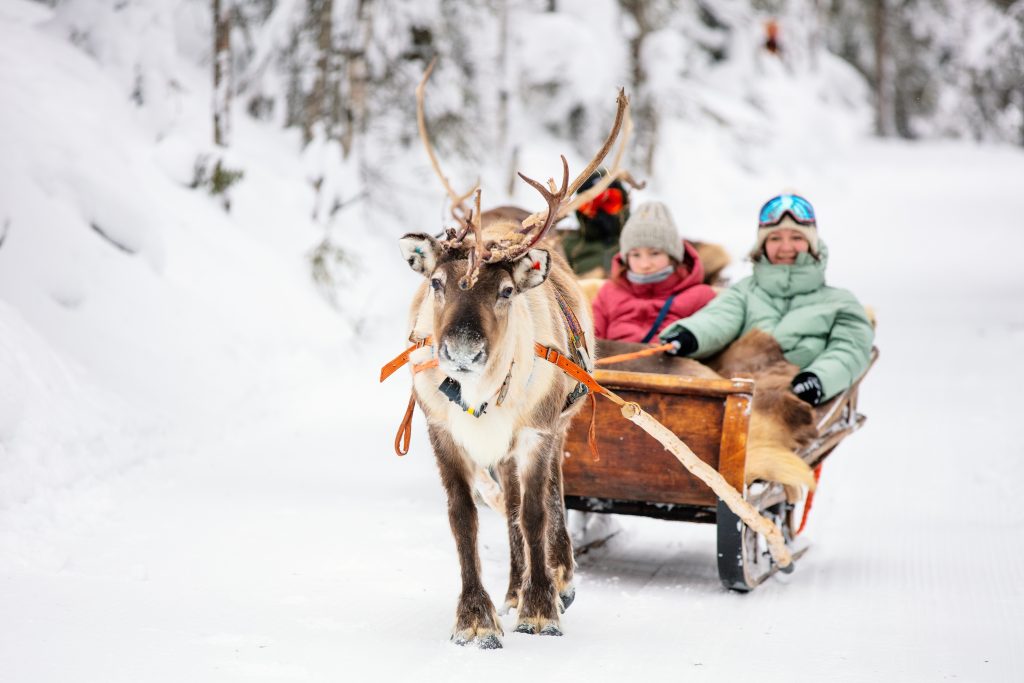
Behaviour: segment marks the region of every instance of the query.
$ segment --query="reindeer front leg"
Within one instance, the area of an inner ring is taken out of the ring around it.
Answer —
[[[566,527],[562,467],[565,437],[562,429],[562,437],[556,440],[549,463],[551,469],[549,478],[548,519],[549,563],[552,569],[555,586],[558,593],[562,613],[571,605],[575,598],[575,589],[573,582],[575,564],[571,540]]]
[[[518,455],[517,459],[522,495],[520,522],[526,550],[526,569],[521,588],[516,632],[546,635],[562,635],[559,625],[558,610],[559,599],[548,566],[548,521],[550,510],[552,437],[534,433],[530,449],[524,444],[517,444]]]
[[[498,464],[498,472],[505,502],[510,552],[510,572],[509,583],[501,613],[506,614],[512,609],[518,609],[524,566],[524,544],[520,522],[521,502],[521,489],[515,460],[509,458]]]
[[[472,496],[471,471],[460,448],[455,445],[448,434],[442,430],[431,426],[429,431],[441,477],[448,499],[449,521],[456,544],[461,568],[462,588],[456,612],[456,620],[451,639],[459,645],[474,644],[483,649],[494,649],[503,647],[498,636],[503,634],[492,600],[482,584],[480,563],[477,546],[478,521],[476,506]]]

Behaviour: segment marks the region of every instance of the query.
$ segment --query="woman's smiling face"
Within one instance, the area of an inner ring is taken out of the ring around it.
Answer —
[[[787,227],[772,231],[767,237],[765,243],[765,253],[770,263],[782,265],[793,265],[799,253],[808,252],[810,246],[805,236],[798,231]]]

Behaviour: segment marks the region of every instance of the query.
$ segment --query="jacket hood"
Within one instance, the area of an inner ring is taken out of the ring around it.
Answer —
[[[814,291],[825,285],[825,274],[828,258],[828,249],[824,241],[818,239],[818,258],[807,252],[797,255],[795,265],[773,265],[763,256],[754,261],[753,276],[758,286],[773,296],[786,298]]]
[[[674,272],[667,278],[661,282],[648,284],[637,284],[628,280],[626,273],[628,269],[621,255],[617,254],[612,261],[612,269],[611,279],[616,285],[625,289],[636,297],[645,298],[659,297],[664,298],[681,292],[692,286],[703,283],[704,277],[704,267],[696,249],[683,239],[683,259]]]

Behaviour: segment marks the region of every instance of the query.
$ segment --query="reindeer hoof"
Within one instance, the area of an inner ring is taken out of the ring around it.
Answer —
[[[532,635],[559,636],[563,635],[557,620],[537,617],[538,618],[525,619],[516,625],[515,632],[519,633]]]
[[[452,642],[462,647],[469,645],[473,645],[480,649],[484,650],[501,649],[503,646],[499,637],[495,634],[490,634],[472,637],[457,634],[451,637]]]
[[[502,649],[503,646],[499,638],[496,635],[492,634],[477,639],[477,647],[483,650]]]
[[[560,607],[560,612],[563,613],[569,608],[574,601],[576,592],[574,587],[570,587],[566,592],[560,594],[559,597],[561,602]]]
[[[795,568],[795,562],[791,562],[787,566],[783,567],[779,567],[779,570],[784,573],[789,574],[793,572]]]

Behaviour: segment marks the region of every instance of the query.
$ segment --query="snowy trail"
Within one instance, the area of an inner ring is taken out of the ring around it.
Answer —
[[[417,416],[411,455],[398,460],[389,447],[408,389],[400,377],[378,388],[375,369],[396,347],[398,324],[363,345],[348,364],[322,357],[323,374],[282,394],[265,385],[222,427],[153,437],[159,455],[97,481],[87,481],[6,512],[0,574],[0,611],[9,616],[0,627],[0,676],[6,681],[151,681],[524,680],[532,677],[601,680],[680,678],[693,680],[998,681],[1019,680],[1024,670],[1021,584],[1023,515],[1014,494],[1024,472],[1024,449],[1011,431],[1024,375],[1024,282],[1019,265],[1024,157],[1017,151],[936,145],[921,148],[867,143],[842,164],[798,180],[831,222],[822,229],[833,253],[830,281],[852,288],[878,311],[881,360],[863,388],[861,403],[870,421],[829,459],[807,534],[813,547],[791,576],[779,576],[747,596],[726,592],[718,585],[713,527],[625,518],[621,534],[580,561],[578,600],[564,617],[565,638],[539,638],[507,633],[500,653],[458,649],[447,642],[459,584],[456,558],[421,416]],[[507,550],[503,522],[486,509],[482,512],[481,551],[486,585],[495,599],[505,592]],[[267,360],[278,371],[290,359]]]

